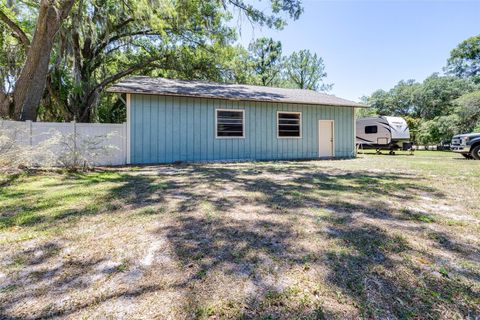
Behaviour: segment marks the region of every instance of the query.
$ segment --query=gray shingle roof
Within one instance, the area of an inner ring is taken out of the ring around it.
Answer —
[[[349,107],[367,107],[364,105],[331,95],[310,90],[278,88],[235,84],[227,84],[199,81],[187,81],[137,76],[127,78],[108,88],[107,92],[120,93],[153,94],[162,95],[197,97],[244,101],[255,101],[306,104]]]

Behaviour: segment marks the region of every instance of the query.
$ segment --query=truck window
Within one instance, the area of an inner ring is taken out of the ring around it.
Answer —
[[[373,134],[378,132],[378,128],[375,124],[375,126],[365,126],[365,134]]]

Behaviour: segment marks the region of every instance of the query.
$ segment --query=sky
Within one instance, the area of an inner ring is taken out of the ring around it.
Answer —
[[[421,81],[435,72],[442,72],[450,53],[461,41],[480,33],[480,0],[473,1],[338,1],[303,0],[304,14],[296,21],[290,20],[285,28],[279,31],[257,26],[253,28],[247,23],[242,23],[240,41],[245,47],[255,38],[266,36],[281,41],[284,55],[302,49],[308,49],[323,57],[328,75],[326,82],[334,84],[331,94],[356,101],[378,89],[388,90],[402,79],[414,79]]]

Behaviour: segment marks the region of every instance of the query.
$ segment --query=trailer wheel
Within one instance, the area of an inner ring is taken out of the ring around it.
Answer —
[[[476,145],[473,149],[471,153],[471,154],[475,160],[480,160],[480,144],[478,145]]]
[[[472,155],[468,154],[461,153],[463,154],[461,154],[464,158],[469,159],[473,159]]]

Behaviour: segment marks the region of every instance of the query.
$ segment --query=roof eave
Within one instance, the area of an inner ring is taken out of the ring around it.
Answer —
[[[225,100],[236,101],[261,102],[277,103],[286,104],[298,104],[311,105],[330,106],[341,107],[364,108],[370,108],[369,106],[356,103],[349,104],[323,103],[315,103],[299,101],[282,101],[262,99],[235,98],[229,97],[220,97],[200,95],[174,94],[176,93],[164,93],[136,90],[114,87],[109,87],[106,91],[110,93],[140,94],[180,97],[211,99]]]

